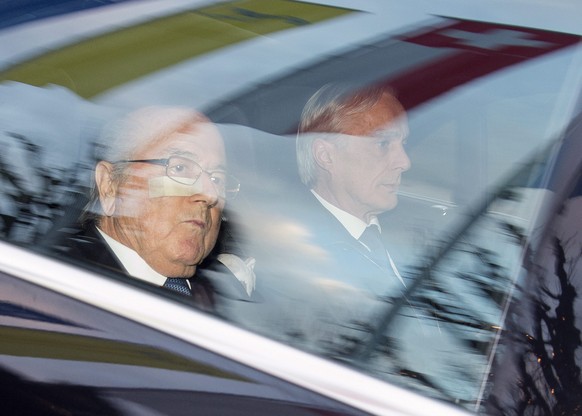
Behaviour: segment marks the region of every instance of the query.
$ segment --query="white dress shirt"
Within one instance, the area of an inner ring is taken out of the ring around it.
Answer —
[[[97,227],[96,228],[102,237],[126,270],[129,275],[136,278],[158,286],[162,286],[166,283],[167,278],[150,267],[138,253],[109,236]],[[220,254],[217,259],[226,266],[243,285],[249,297],[255,289],[255,282],[256,278],[254,272],[255,258],[249,258],[244,261],[232,254]],[[186,282],[191,289],[191,282],[187,279]]]
[[[359,241],[359,239],[365,230],[369,225],[373,225],[377,226],[381,233],[381,227],[377,217],[373,216],[368,224],[351,214],[335,206],[327,201],[312,189],[311,192],[323,206],[327,210],[339,221],[350,234],[354,238]],[[386,251],[390,265],[394,273],[402,284],[406,286],[402,277],[388,251]],[[367,248],[364,244],[360,242],[363,246]]]
[[[139,256],[138,253],[109,236],[97,227],[98,231],[118,259],[126,270],[131,276],[158,286],[163,286],[167,279],[168,278],[157,272],[146,263],[144,259]],[[190,286],[190,282],[187,282]]]
[[[376,225],[381,233],[381,227],[377,217],[373,216],[368,225],[365,222],[351,214],[335,206],[327,201],[313,190],[310,190],[317,199],[333,216],[337,218],[344,227],[354,238],[358,240],[369,225]]]

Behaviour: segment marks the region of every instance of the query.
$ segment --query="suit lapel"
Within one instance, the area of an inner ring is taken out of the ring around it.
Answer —
[[[127,273],[118,259],[103,239],[97,230],[95,225],[91,224],[71,237],[69,244],[69,252],[72,257],[103,267],[116,272]]]
[[[315,214],[311,222],[314,230],[318,230],[315,238],[322,247],[328,246],[333,251],[341,250],[342,251],[351,251],[359,254],[361,259],[372,264],[380,269],[386,270],[371,259],[367,250],[361,243],[350,234],[340,221],[327,210],[310,192],[310,208]]]

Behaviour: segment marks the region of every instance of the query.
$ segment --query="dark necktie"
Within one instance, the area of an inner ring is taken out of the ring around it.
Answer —
[[[380,232],[379,228],[375,225],[369,225],[365,230],[363,234],[360,236],[359,240],[365,247],[369,253],[369,258],[380,266],[384,267],[388,267],[388,259],[386,251],[381,239]]]
[[[167,278],[167,279],[163,286],[164,287],[177,292],[184,295],[188,296],[192,296],[190,288],[185,278]]]

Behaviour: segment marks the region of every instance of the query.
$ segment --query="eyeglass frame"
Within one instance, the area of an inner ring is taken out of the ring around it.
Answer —
[[[219,195],[225,199],[234,199],[240,190],[240,181],[234,176],[229,174],[222,170],[208,171],[201,167],[196,161],[180,155],[173,155],[167,158],[147,159],[137,159],[119,160],[111,163],[115,164],[132,163],[144,163],[166,167],[165,176],[178,183],[190,186],[195,184],[201,177],[202,173],[206,173],[209,177],[214,186],[215,177],[214,175],[218,172],[224,173],[226,178],[225,182],[224,195],[220,195],[221,191],[217,189]],[[176,179],[179,178],[168,174],[169,163],[172,158],[180,158],[185,159],[192,163],[200,169],[199,175],[195,178],[182,177],[188,181],[184,182]],[[237,184],[236,185],[233,190],[227,190],[226,184],[230,180]]]

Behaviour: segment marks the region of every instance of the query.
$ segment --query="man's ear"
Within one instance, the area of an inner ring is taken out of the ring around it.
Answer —
[[[101,161],[96,165],[95,175],[95,179],[101,205],[104,215],[111,216],[115,213],[115,208],[117,192],[117,183],[113,179],[113,173],[114,165],[105,161]]]
[[[315,139],[312,145],[312,150],[314,159],[318,166],[324,170],[329,171],[333,163],[333,144],[326,140],[320,139]]]

